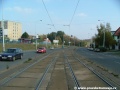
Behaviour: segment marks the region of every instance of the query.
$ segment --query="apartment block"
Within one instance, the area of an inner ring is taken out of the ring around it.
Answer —
[[[4,27],[4,35],[6,35],[11,41],[15,40],[16,42],[20,37],[21,39],[22,31],[22,24],[20,22],[10,21],[4,21],[4,25],[3,23]],[[2,21],[0,21],[0,28],[2,28]]]

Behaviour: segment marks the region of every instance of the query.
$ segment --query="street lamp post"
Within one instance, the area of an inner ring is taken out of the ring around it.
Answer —
[[[3,43],[3,51],[5,51],[5,43],[4,32],[4,21],[2,19],[2,31]]]
[[[103,47],[105,47],[105,27],[103,33],[104,34],[103,37]],[[97,20],[100,21],[104,21],[102,20]],[[104,24],[105,26],[105,22],[103,22]]]
[[[47,33],[46,35],[46,40],[45,38],[46,44],[46,49],[48,46],[48,40],[49,40],[47,36]],[[47,28],[50,29],[52,28]],[[49,23],[48,25],[50,25]]]
[[[104,34],[103,43],[103,47],[105,47],[105,31],[104,29]]]
[[[36,34],[36,23],[35,25],[35,33],[36,37],[35,35],[36,45],[36,49],[37,51],[37,47],[38,43],[37,41],[38,37],[38,34]],[[41,21],[42,23],[42,20],[38,20]]]
[[[69,28],[69,33],[70,31],[70,25],[62,25],[64,26],[68,26]],[[70,37],[69,40],[69,47],[70,45],[71,41],[70,43]]]
[[[95,39],[92,38],[92,42],[94,46],[94,50],[95,49],[96,43],[95,44]],[[91,30],[95,30],[93,29],[91,28]]]
[[[5,51],[5,47],[4,36],[4,26],[3,13],[3,0],[2,1],[2,23],[1,21],[2,25],[2,31],[3,43],[2,47],[3,45],[3,51]]]
[[[36,49],[37,51],[37,47],[38,41],[37,43],[38,35],[37,33],[35,40],[36,38]]]
[[[47,41],[48,43],[47,33],[46,35],[46,49],[47,47]]]
[[[63,35],[63,47],[61,48],[64,48],[64,32]]]

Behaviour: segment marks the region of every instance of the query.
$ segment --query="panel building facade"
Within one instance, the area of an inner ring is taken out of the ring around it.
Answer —
[[[11,41],[15,40],[16,42],[20,37],[21,39],[22,31],[22,24],[20,22],[10,21],[4,21],[4,25],[3,23],[4,27],[4,35],[6,35],[10,40]],[[2,21],[0,21],[0,28],[2,28]]]

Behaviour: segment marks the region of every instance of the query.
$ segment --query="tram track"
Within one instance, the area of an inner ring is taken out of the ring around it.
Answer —
[[[82,58],[78,58],[78,54],[77,56],[73,48],[67,48],[48,54],[47,54],[42,57],[36,58],[35,62],[33,62],[25,67],[26,68],[23,68],[18,71],[16,71],[7,77],[3,79],[0,79],[0,90],[87,90],[87,87],[102,87],[109,87],[114,88],[114,86],[109,83],[109,82],[105,80],[93,70],[95,69],[88,66],[83,62],[82,63]],[[92,90],[102,90],[100,89],[89,89]],[[101,89],[104,90],[110,90],[108,89]],[[118,90],[116,89],[110,89],[113,90]],[[81,88],[85,87],[84,88],[84,89]],[[9,75],[9,72],[8,73]]]
[[[46,89],[44,90],[70,90],[68,89],[67,78],[66,80],[67,77],[65,71],[65,65],[63,52],[61,52],[60,51],[59,56],[57,60],[53,71],[48,85]]]
[[[66,50],[67,54],[65,52],[65,56],[67,60],[66,60],[69,66],[69,68],[71,72],[75,85],[74,89],[77,90],[84,90],[80,88],[83,87],[87,89],[87,87],[91,87],[92,88],[96,87],[96,88],[96,90],[98,90],[97,88],[101,88],[102,89],[103,87],[110,88],[113,90],[117,90],[116,87],[115,87],[112,85],[107,81],[103,78],[97,73],[92,69],[94,68],[89,67],[79,59],[75,56],[75,53],[74,55],[72,49],[70,53],[70,49],[69,52],[67,51]]]
[[[9,68],[5,70],[1,73],[0,74],[0,81],[5,78],[11,76],[12,74],[16,74],[15,73],[20,71],[25,68],[29,66],[33,63],[37,62],[39,58],[43,57],[49,54],[45,54],[38,56],[36,58],[36,56],[32,59],[28,61],[27,60],[22,64]],[[42,60],[42,59],[41,58],[41,60]]]
[[[26,63],[25,61],[24,63],[19,65],[15,67],[13,67],[4,71],[4,72],[0,74],[0,82],[4,79],[9,78],[7,77],[12,77],[12,75],[14,75],[24,70],[25,69],[26,69],[31,66],[32,66],[32,64],[38,63],[36,62],[43,60],[45,56],[46,58],[46,56],[50,54],[45,54],[47,55],[42,55],[43,58],[40,57],[42,56],[34,57],[33,60],[30,61]],[[38,59],[38,58],[42,58],[39,60]]]
[[[114,74],[113,75],[109,69],[107,69],[103,66],[98,63],[94,62],[86,57],[81,55],[77,52],[77,49],[75,49],[73,53],[75,57],[76,56],[79,62],[79,59],[81,59],[81,63],[84,63],[86,67],[87,66],[90,70],[91,69],[92,72],[97,74],[97,76],[107,83],[109,84],[109,86],[117,88],[117,89],[114,90],[119,90],[120,88],[120,84],[119,80],[120,81],[118,76],[117,78]]]
[[[40,59],[28,66],[23,69],[19,72],[14,75],[4,79],[0,82],[0,90],[39,90],[41,83],[46,75],[47,75],[47,73],[54,64],[53,63],[55,62],[56,58],[53,54],[52,55],[48,55]]]
[[[67,56],[65,55],[64,55],[66,59],[66,64],[67,64],[69,69],[74,82],[74,87],[80,87],[80,85],[75,75],[72,67],[68,60],[69,60]],[[76,90],[78,90],[77,88]]]

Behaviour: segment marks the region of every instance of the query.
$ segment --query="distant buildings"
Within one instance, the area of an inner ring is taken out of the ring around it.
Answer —
[[[7,36],[10,40],[11,41],[18,41],[19,38],[21,38],[22,32],[22,24],[20,22],[10,21],[6,20],[5,22],[4,20],[4,35]],[[2,23],[0,20],[0,28],[2,28]]]

